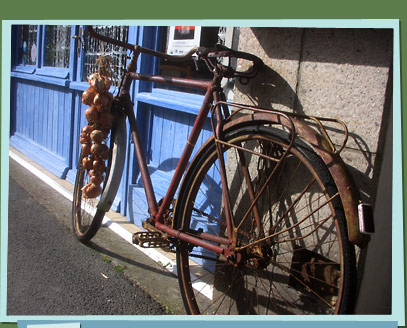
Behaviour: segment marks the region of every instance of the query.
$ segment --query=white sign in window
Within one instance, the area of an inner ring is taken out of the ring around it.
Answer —
[[[200,46],[201,30],[201,26],[169,26],[168,44],[167,53],[171,55],[182,55],[186,53],[191,49]]]

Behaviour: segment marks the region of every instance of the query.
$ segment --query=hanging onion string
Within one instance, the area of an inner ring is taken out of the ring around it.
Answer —
[[[111,84],[111,79],[113,72],[111,68],[111,58],[106,56],[100,55],[96,61],[98,67],[97,72],[93,73],[88,76],[89,88],[82,93],[82,102],[90,107],[86,109],[84,114],[89,124],[81,129],[80,139],[82,155],[82,166],[88,173],[91,181],[82,188],[82,194],[84,198],[96,198],[101,194],[102,190],[100,185],[104,180],[103,175],[106,169],[105,161],[108,157],[109,149],[105,142],[109,135],[113,120],[113,116],[110,112],[110,107],[113,100],[113,96],[109,91]]]

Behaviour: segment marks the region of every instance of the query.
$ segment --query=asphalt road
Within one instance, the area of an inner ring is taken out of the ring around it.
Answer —
[[[109,250],[100,244],[83,245],[74,238],[70,225],[71,202],[52,190],[44,183],[34,177],[30,173],[10,159],[9,211],[8,230],[7,295],[7,315],[135,315],[166,314],[166,307],[160,304],[133,280],[129,279],[125,272],[128,268],[115,260],[113,250]],[[168,277],[150,263],[148,269],[157,271],[164,279]]]

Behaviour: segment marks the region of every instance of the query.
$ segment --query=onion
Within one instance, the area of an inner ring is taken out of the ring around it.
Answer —
[[[84,198],[95,198],[98,196],[102,193],[102,189],[100,185],[97,185],[91,182],[87,184],[82,188]]]
[[[93,169],[95,172],[96,173],[102,174],[105,170],[105,165],[103,160],[98,158],[93,161]]]
[[[91,140],[95,142],[96,143],[101,143],[103,141],[104,137],[104,133],[100,130],[95,130],[91,132],[90,135]]]
[[[86,157],[85,156],[82,160],[82,165],[85,170],[89,170],[92,169],[93,163],[91,159],[92,158]]]
[[[83,156],[89,156],[91,153],[91,147],[90,143],[85,143],[83,144],[82,144],[81,148],[81,152]]]
[[[102,175],[94,175],[96,176],[92,176],[90,179],[91,182],[96,185],[100,185],[104,180],[104,176]]]
[[[88,80],[89,84],[96,89],[96,91],[101,93],[106,92],[108,91],[111,85],[111,83],[107,76],[103,76],[97,73],[92,73],[94,74],[89,75]]]
[[[93,127],[91,125],[88,125],[84,126],[81,130],[82,133],[90,134],[93,130]]]
[[[95,106],[96,107],[100,110],[109,107],[111,102],[109,97],[107,94],[103,93],[98,93],[94,98],[93,102]]]
[[[82,133],[80,136],[79,142],[82,144],[86,144],[90,142],[90,138],[89,134],[85,133]]]
[[[105,149],[102,144],[98,143],[94,143],[91,147],[91,152],[95,157],[99,157],[104,153]]]
[[[112,127],[113,119],[113,115],[110,113],[105,111],[101,111],[99,114],[98,122],[101,126],[103,128],[107,129],[111,129]]]
[[[107,151],[107,154],[109,150],[107,146],[108,145],[97,143],[96,143],[91,146],[91,152],[94,156],[99,157],[100,157],[104,160],[106,159],[101,157],[105,157],[103,156]]]
[[[94,99],[97,94],[95,88],[91,87],[89,89],[85,90],[82,94],[82,103],[83,103],[89,106],[92,106]]]
[[[101,76],[99,75],[95,80],[94,85],[95,89],[99,92],[106,92],[109,90],[111,83],[109,79],[105,76]]]
[[[91,170],[87,173],[92,177],[95,176],[99,175],[101,174],[94,171],[95,170]]]
[[[89,123],[97,121],[99,116],[98,113],[97,109],[93,107],[91,107],[85,110],[85,116]]]
[[[98,73],[93,73],[89,75],[88,78],[88,82],[93,88],[94,86],[95,81],[99,75]]]

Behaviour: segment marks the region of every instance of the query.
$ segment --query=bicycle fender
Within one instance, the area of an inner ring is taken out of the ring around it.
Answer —
[[[347,223],[348,237],[350,242],[362,248],[365,247],[370,240],[370,236],[360,232],[359,227],[358,205],[359,205],[361,198],[354,181],[341,157],[333,151],[326,139],[318,132],[305,123],[291,116],[289,121],[286,117],[272,113],[255,112],[257,113],[242,116],[232,120],[224,125],[224,132],[230,129],[256,124],[275,124],[282,125],[290,129],[292,128],[292,123],[294,123],[295,130],[299,137],[307,141],[321,158],[327,166],[337,186],[338,190],[343,206]]]
[[[105,189],[99,202],[97,208],[106,212],[108,212],[115,198],[120,184],[125,162],[126,156],[127,137],[126,126],[126,121],[124,115],[115,115],[114,131],[112,131],[112,140],[113,144],[112,153],[112,161],[108,178]]]

